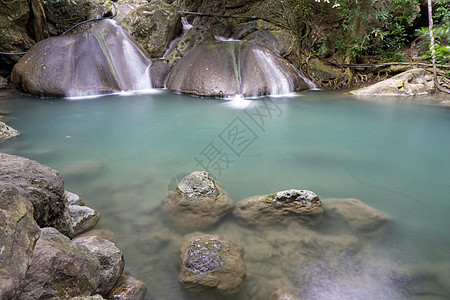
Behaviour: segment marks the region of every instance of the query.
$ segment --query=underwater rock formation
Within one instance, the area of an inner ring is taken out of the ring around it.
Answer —
[[[285,223],[292,220],[297,220],[306,223],[314,223],[323,213],[322,203],[317,195],[311,191],[305,190],[300,190],[290,189],[292,190],[281,191],[274,194],[253,196],[242,200],[237,204],[234,213],[237,218],[248,224],[256,225],[257,224],[262,224]]]
[[[87,31],[50,38],[35,44],[20,60],[15,66],[11,74],[11,80],[23,90],[28,93],[39,96],[81,96],[105,94],[116,92],[151,88],[150,73],[151,60],[120,26],[116,25],[114,21],[104,20],[97,23]]]
[[[290,63],[267,48],[258,44],[242,41],[230,41],[226,42],[217,42],[200,45],[194,48],[175,65],[168,77],[166,87],[172,91],[203,96],[216,96],[223,97],[236,95],[251,96],[285,94],[310,88],[306,78]]]
[[[204,228],[214,224],[228,212],[233,206],[232,201],[228,195],[216,181],[212,179],[209,173],[204,171],[203,172],[195,171],[183,178],[178,185],[175,191],[170,191],[162,201],[162,210],[166,218],[175,226],[186,229],[195,229]]]
[[[220,236],[198,233],[187,236],[180,250],[181,268],[179,276],[179,280],[185,288],[192,292],[200,292],[206,289],[214,289],[224,295],[231,295],[237,292],[246,274],[246,268],[237,248],[231,243],[220,238]]]

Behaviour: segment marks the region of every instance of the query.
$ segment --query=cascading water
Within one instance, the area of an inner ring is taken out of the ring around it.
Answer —
[[[19,85],[28,93],[40,96],[54,96],[77,97],[90,96],[128,91],[143,90],[152,88],[150,73],[151,60],[146,54],[128,35],[124,29],[111,20],[102,20],[86,31],[50,38],[37,43],[16,65],[12,74],[12,81]]]

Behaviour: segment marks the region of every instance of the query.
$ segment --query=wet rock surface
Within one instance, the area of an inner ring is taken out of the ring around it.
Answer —
[[[89,237],[80,237],[73,240],[73,243],[84,246],[97,258],[100,263],[99,283],[97,289],[93,292],[101,295],[106,297],[114,286],[116,282],[122,274],[124,267],[124,258],[120,249],[118,249],[116,245],[110,241],[101,238],[96,236],[91,236]]]
[[[241,200],[236,206],[234,213],[235,216],[248,224],[255,225],[260,224],[285,223],[294,219],[306,223],[317,221],[317,218],[323,214],[323,210],[322,203],[316,194],[307,190],[300,190],[290,189],[292,190],[281,191],[274,194],[259,196],[254,196]]]
[[[394,76],[388,79],[367,87],[352,91],[349,93],[358,96],[411,96],[428,95],[434,92],[434,81],[431,75],[426,70],[419,68],[409,70]]]
[[[18,193],[20,192],[13,186],[0,183],[0,299],[17,299],[20,283],[25,279],[25,275],[31,263],[33,252],[37,239],[39,238],[40,230],[33,217],[33,207],[31,203]]]
[[[32,262],[26,274],[25,280],[22,283],[22,288],[21,299],[45,299],[70,297],[79,296],[88,296],[92,294],[99,284],[100,273],[100,264],[97,258],[84,247],[73,243],[66,237],[53,228],[42,228],[40,237],[36,244]]]
[[[169,222],[177,227],[187,229],[195,229],[204,228],[212,225],[219,221],[233,206],[232,202],[229,196],[215,180],[211,178],[210,174],[204,171],[202,172],[196,171],[184,177],[177,186],[176,190],[168,193],[162,202],[162,211]]]
[[[172,91],[203,96],[216,96],[223,97],[235,95],[254,96],[277,94],[282,94],[309,89],[309,85],[294,66],[284,59],[265,47],[254,43],[239,41],[217,42],[200,45],[194,48],[175,65],[168,77],[166,85],[168,89]]]
[[[107,299],[124,300],[141,300],[145,297],[147,289],[144,283],[140,280],[135,278],[128,273],[124,273],[117,281],[117,282],[109,294]]]
[[[216,289],[220,294],[227,295],[232,295],[238,291],[246,273],[246,269],[238,250],[233,244],[215,235],[201,234],[193,234],[187,237],[180,250],[181,268],[179,276],[179,280],[185,288],[192,292],[198,293],[206,289]]]
[[[10,184],[16,187],[21,195],[33,204],[34,210],[34,218],[40,227],[53,227],[57,229],[62,233],[70,237],[73,236],[73,230],[71,224],[69,223],[70,217],[64,191],[64,183],[61,177],[57,171],[32,160],[18,156],[0,153],[0,183],[5,184]]]

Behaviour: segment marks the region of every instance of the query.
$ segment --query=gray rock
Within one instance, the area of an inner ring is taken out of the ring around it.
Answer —
[[[69,208],[73,230],[75,235],[79,234],[94,227],[100,219],[100,216],[97,211],[91,208],[86,206],[74,205],[69,205]]]
[[[77,205],[84,206],[85,204],[84,202],[78,195],[68,191],[65,191],[65,196],[67,200],[69,206],[70,205]]]
[[[129,274],[124,273],[118,280],[116,284],[109,294],[107,299],[124,300],[140,300],[144,299],[147,289],[143,282],[133,277]]]
[[[278,289],[271,295],[270,300],[301,300],[301,299],[290,293],[281,289]]]
[[[51,30],[54,35],[59,35],[73,26],[83,21],[96,18],[100,18],[108,14],[112,14],[112,11],[106,7],[102,5],[101,1],[95,0],[77,0],[75,5],[66,1],[54,0],[46,0],[45,9],[47,19],[52,26]],[[80,29],[81,27],[76,28]]]
[[[393,77],[370,86],[351,91],[350,94],[358,96],[411,96],[428,95],[434,92],[434,81],[427,71],[420,68],[409,70],[394,76]]]
[[[150,68],[150,75],[153,89],[154,88],[164,88],[166,79],[170,71],[171,67],[169,63],[164,59],[154,59]]]
[[[111,230],[105,229],[94,229],[87,231],[79,235],[76,236],[79,237],[86,237],[97,236],[103,239],[109,240],[110,241],[114,243],[116,243],[116,238],[115,234]]]
[[[104,298],[100,295],[96,294],[98,295],[88,296],[83,296],[73,297],[68,300],[102,300],[106,299]]]
[[[110,20],[104,20],[96,23],[86,31],[46,39],[34,45],[20,60],[15,66],[11,74],[11,81],[27,93],[39,96],[75,96],[96,95],[116,92],[124,90],[135,90],[150,87],[150,78],[148,71],[151,61],[138,45],[128,35],[125,30]]]
[[[0,121],[0,141],[21,135],[19,131]]]
[[[22,293],[19,299],[64,299],[77,296],[88,296],[92,294],[99,284],[100,272],[100,264],[97,258],[83,246],[71,243],[70,239],[63,235],[53,228],[42,228],[40,237],[35,248],[32,262],[26,274],[25,280],[22,283]]]
[[[391,217],[381,212],[357,199],[349,198],[345,199],[327,199],[323,204],[326,220],[337,229],[341,226],[343,226],[345,231],[351,230],[356,233],[379,235],[387,230],[388,226],[392,221]]]
[[[234,213],[236,217],[245,222],[253,225],[262,224],[285,223],[292,220],[296,220],[308,224],[315,223],[323,213],[322,203],[317,195],[311,191],[305,190],[299,190],[291,189],[273,194],[258,196],[254,196],[241,200],[236,206]]]
[[[197,293],[207,289],[214,289],[224,295],[232,295],[239,291],[240,286],[246,274],[246,268],[238,250],[232,243],[226,241],[215,235],[201,234],[198,233],[187,236],[180,250],[181,268],[179,276],[179,280],[186,289],[192,292]]]
[[[217,42],[200,45],[193,49],[174,66],[168,77],[166,87],[172,91],[203,96],[216,96],[223,97],[235,95],[254,96],[273,94],[283,94],[308,89],[310,88],[306,80],[293,65],[279,56],[266,47],[253,43],[241,41],[231,41],[229,42]]]
[[[53,227],[69,237],[73,237],[73,230],[71,225],[68,221],[70,216],[64,192],[64,182],[57,171],[32,160],[18,156],[0,153],[0,183],[10,184],[15,186],[21,195],[33,204],[34,210],[34,218],[40,227]]]
[[[119,24],[128,28],[129,28],[134,38],[139,42],[152,58],[161,58],[168,48],[171,41],[180,33],[181,27],[181,18],[174,6],[171,5],[160,0],[154,0],[147,4],[140,6],[119,21]]]
[[[20,195],[18,190],[14,187],[9,185],[0,184],[0,299],[18,299],[18,291],[20,283],[24,280],[26,272],[31,262],[36,241],[39,238],[40,230],[33,217],[33,207],[31,203]]]
[[[204,228],[214,224],[228,212],[233,206],[232,201],[228,195],[216,181],[212,179],[209,173],[204,171],[203,172],[195,171],[182,179],[175,190],[168,193],[162,202],[162,210],[166,218],[175,226],[186,229],[195,229]]]
[[[203,26],[194,26],[180,39],[173,50],[167,55],[166,59],[170,65],[174,65],[181,60],[181,58],[185,56],[190,51],[197,46],[205,43],[209,43],[215,41],[215,37],[211,30]]]
[[[121,250],[116,247],[114,243],[96,236],[92,236],[90,237],[80,237],[73,240],[73,243],[84,246],[97,258],[100,263],[100,277],[98,287],[94,292],[106,297],[113,287],[123,271],[124,265],[124,259]]]

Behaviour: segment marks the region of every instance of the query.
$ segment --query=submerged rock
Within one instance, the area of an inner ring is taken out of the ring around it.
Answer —
[[[301,299],[290,293],[281,289],[278,289],[271,295],[270,300],[301,300]]]
[[[21,135],[19,131],[0,121],[0,141]]]
[[[42,228],[40,237],[36,244],[32,262],[26,274],[25,280],[22,283],[22,291],[20,299],[63,299],[78,296],[88,296],[92,294],[99,284],[100,272],[100,264],[97,258],[83,246],[71,243],[70,239],[63,235],[53,228]]]
[[[357,199],[349,198],[347,199],[327,199],[323,204],[326,220],[337,229],[340,227],[345,227],[344,231],[350,230],[356,233],[369,234],[380,234],[386,230],[392,219],[386,214],[381,212]]]
[[[0,184],[0,299],[18,299],[18,290],[21,282],[25,279],[25,275],[31,263],[33,255],[33,250],[40,233],[40,229],[33,218],[33,207],[31,203],[22,196],[16,188],[10,185]]]
[[[180,250],[181,268],[179,276],[179,280],[186,289],[192,292],[200,292],[206,289],[214,289],[224,295],[231,295],[237,292],[246,274],[246,269],[238,250],[234,245],[229,242],[222,239],[218,236],[205,234],[194,234],[187,237]]]
[[[151,87],[149,69],[151,62],[147,56],[122,28],[110,20],[102,20],[94,25],[87,31],[45,39],[32,47],[20,60],[15,66],[11,75],[11,80],[26,92],[38,96],[75,96],[96,95],[128,90],[147,89]]]
[[[254,96],[277,94],[282,94],[309,89],[310,87],[306,80],[292,64],[265,47],[254,43],[239,41],[232,41],[228,42],[217,42],[200,45],[193,49],[175,65],[168,77],[166,87],[172,91],[203,96],[217,96],[222,97],[235,95]]]
[[[412,69],[399,74],[388,79],[367,87],[352,91],[349,93],[358,96],[411,96],[428,95],[434,92],[434,80],[425,69],[417,68],[416,69]]]
[[[114,287],[108,295],[108,299],[121,300],[140,300],[144,299],[147,289],[144,283],[140,280],[139,280],[128,274],[124,273],[118,280]]]
[[[99,283],[97,288],[94,292],[102,295],[106,297],[114,286],[116,282],[122,274],[124,266],[124,259],[121,250],[117,248],[115,244],[109,241],[96,236],[91,236],[89,237],[82,237],[74,239],[72,243],[84,246],[97,258],[100,263],[100,270]]]
[[[57,171],[32,160],[18,156],[0,153],[0,183],[9,184],[14,185],[22,196],[33,204],[34,210],[34,218],[40,227],[53,227],[69,237],[73,237],[73,230],[70,221],[70,216],[65,195],[63,180]]]
[[[207,227],[214,224],[230,210],[233,206],[232,201],[228,195],[216,181],[212,179],[209,173],[204,171],[203,172],[195,171],[182,179],[175,190],[168,193],[162,202],[162,209],[167,219],[173,224],[178,227],[188,229],[197,229]]]
[[[292,190],[281,191],[273,194],[258,196],[254,196],[241,200],[236,206],[234,212],[235,216],[247,223],[252,225],[261,224],[284,223],[294,219],[306,223],[310,223],[316,221],[318,217],[323,214],[323,210],[322,203],[317,195],[311,191],[305,190],[300,190],[290,189]]]

